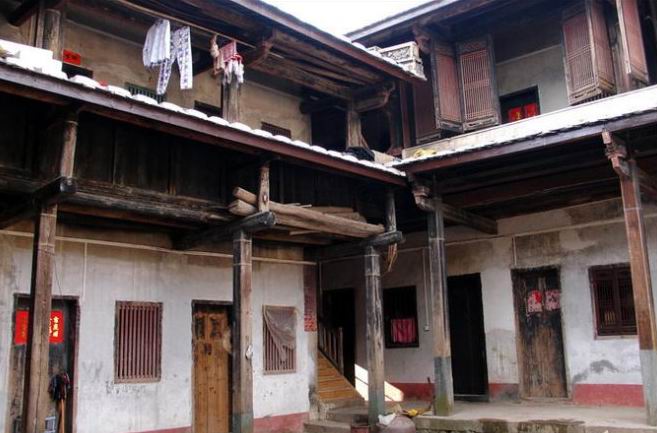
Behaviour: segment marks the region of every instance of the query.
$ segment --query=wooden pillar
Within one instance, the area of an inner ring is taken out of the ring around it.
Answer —
[[[631,268],[633,293],[638,333],[645,402],[649,425],[657,425],[657,331],[654,300],[653,296],[650,265],[641,197],[640,184],[636,162],[628,159],[629,176],[621,176],[620,180]]]
[[[452,413],[454,404],[449,325],[449,318],[447,292],[447,279],[444,224],[444,217],[441,198],[435,198],[432,211],[428,212],[428,239],[430,270],[430,283],[433,290],[432,309],[434,372],[435,376],[434,407],[434,414],[440,416],[447,416]]]
[[[55,246],[57,222],[57,205],[41,205],[35,220],[32,269],[30,293],[29,327],[28,332],[29,338],[26,353],[26,366],[23,411],[23,431],[27,433],[39,433],[44,430],[49,398],[47,390],[49,383],[48,370],[49,348],[49,324],[51,312],[53,275],[55,264]],[[77,122],[74,116],[64,121],[61,137],[61,151],[58,171],[60,176],[72,177],[77,135]]]
[[[222,115],[224,119],[230,122],[239,122],[241,118],[241,86],[235,76],[230,83],[226,83],[222,84]]]
[[[346,148],[357,147],[367,147],[365,140],[362,134],[361,120],[360,115],[356,109],[354,103],[349,103],[346,114],[347,119],[347,127]]]
[[[251,305],[252,283],[252,236],[243,230],[235,232],[233,239],[233,319],[232,323],[233,343],[232,382],[233,393],[232,398],[232,433],[253,433],[253,392],[252,359],[253,352],[252,339],[252,309]]]
[[[46,8],[45,1],[39,3],[38,12],[38,19],[36,33],[36,46],[45,49],[53,51],[55,59],[61,59],[63,47],[63,23],[65,20],[62,10],[57,8],[64,1],[58,1]]]
[[[367,246],[365,253],[365,279],[366,301],[366,318],[368,374],[368,417],[370,426],[374,426],[378,421],[378,415],[385,415],[384,366],[384,349],[383,330],[382,297],[380,266],[380,255],[374,246]]]

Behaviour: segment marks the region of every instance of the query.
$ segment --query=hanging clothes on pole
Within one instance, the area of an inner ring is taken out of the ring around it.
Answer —
[[[237,50],[237,45],[236,41],[232,41],[220,48],[217,46],[217,38],[215,35],[212,39],[210,52],[214,62],[213,71],[213,75],[216,76],[220,73],[223,73],[223,80],[224,84],[230,84],[234,77],[240,85],[244,82],[244,68],[242,59]]]
[[[146,68],[151,68],[159,66],[171,57],[171,28],[169,20],[158,19],[148,31],[143,49],[143,63]]]
[[[189,27],[184,27],[177,30],[171,35],[170,56],[160,67],[160,72],[158,80],[157,91],[157,95],[165,95],[172,72],[173,65],[177,62],[180,74],[180,86],[182,90],[188,90],[193,88],[193,64],[191,42],[191,31]]]

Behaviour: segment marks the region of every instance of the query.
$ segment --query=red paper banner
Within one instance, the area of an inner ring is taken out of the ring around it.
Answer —
[[[17,310],[15,316],[14,345],[22,345],[27,344],[28,339],[29,319],[29,312],[26,310]],[[55,310],[51,312],[50,322],[49,325],[50,343],[55,344],[61,344],[64,340],[64,316],[62,311]]]

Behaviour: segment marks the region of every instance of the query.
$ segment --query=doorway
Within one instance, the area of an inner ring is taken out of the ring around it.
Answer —
[[[322,320],[325,326],[332,328],[342,328],[343,332],[343,355],[344,375],[350,383],[355,384],[355,341],[356,337],[355,314],[355,291],[351,288],[324,291],[322,297]]]
[[[561,293],[559,270],[554,268],[541,269],[513,272],[514,300],[518,333],[518,355],[520,370],[520,393],[522,398],[567,398],[567,392],[562,330],[560,297]]]
[[[48,373],[48,377],[52,378],[59,375],[67,375],[72,388],[68,388],[65,398],[58,403],[49,397],[49,404],[46,419],[49,426],[56,426],[62,421],[63,431],[67,433],[72,433],[74,420],[75,397],[72,387],[74,383],[78,324],[78,305],[75,299],[57,298],[52,300],[50,323],[50,335]],[[10,373],[8,390],[9,398],[9,417],[7,425],[13,431],[21,431],[23,410],[27,344],[28,340],[29,321],[28,317],[30,305],[29,296],[20,295],[15,298],[10,366]]]
[[[193,385],[192,389],[193,399],[193,433],[228,433],[230,429],[231,407],[230,376],[231,333],[228,306],[209,303],[201,303],[193,302],[192,338],[193,362]]]
[[[448,292],[450,329],[454,392],[456,398],[467,400],[486,400],[488,395],[488,383],[482,293],[481,279],[479,274],[448,277]]]

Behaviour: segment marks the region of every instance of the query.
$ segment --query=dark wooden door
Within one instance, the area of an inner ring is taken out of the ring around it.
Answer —
[[[328,290],[323,293],[322,306],[322,320],[326,326],[333,328],[341,327],[343,330],[343,347],[344,375],[353,385],[355,382],[355,334],[356,329],[355,324],[355,300],[354,289],[341,289],[337,290]]]
[[[72,432],[74,409],[74,398],[73,387],[75,351],[77,326],[77,303],[72,300],[65,300],[57,299],[52,301],[52,310],[50,322],[50,337],[48,374],[51,379],[62,372],[68,375],[71,386],[65,399],[60,405],[48,397],[49,407],[47,417],[55,420],[57,426],[61,420],[63,426],[62,430],[68,433]],[[24,392],[27,340],[29,301],[27,297],[21,296],[16,299],[14,312],[9,389],[9,421],[8,426],[14,431],[21,424]]]
[[[228,313],[225,307],[209,305],[195,304],[193,316],[193,335],[192,339],[193,353],[193,385],[194,433],[228,433],[230,429],[230,410],[231,406],[230,389],[230,363],[229,358],[231,343],[231,336]]]
[[[567,394],[562,330],[560,297],[561,293],[558,269],[542,269],[527,271],[513,271],[514,299],[518,333],[518,351],[520,370],[520,388],[521,396],[527,398],[566,398]]]
[[[481,281],[479,274],[448,277],[448,291],[452,358],[454,391],[456,396],[465,399],[485,398],[488,393],[487,367]]]

